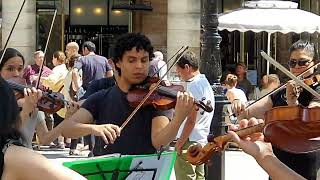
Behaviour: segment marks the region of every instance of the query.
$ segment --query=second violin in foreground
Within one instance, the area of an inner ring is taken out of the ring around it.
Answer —
[[[263,132],[264,136],[266,142],[271,142],[273,146],[288,152],[297,154],[313,152],[320,149],[320,141],[315,141],[314,138],[320,137],[320,108],[304,108],[300,106],[285,106],[281,107],[276,107],[265,113],[265,122],[254,126],[238,130],[236,133],[242,138],[257,132]],[[208,162],[214,152],[218,152],[223,150],[225,145],[232,140],[230,133],[225,135],[209,138],[208,139],[208,143],[203,147],[200,145],[191,146],[188,150],[187,155],[187,160],[192,164],[197,165]]]

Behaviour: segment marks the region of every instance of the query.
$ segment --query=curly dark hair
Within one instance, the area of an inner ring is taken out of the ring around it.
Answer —
[[[121,61],[123,56],[126,51],[130,51],[131,50],[135,47],[137,51],[144,50],[148,52],[149,54],[149,61],[151,61],[154,56],[153,53],[154,48],[153,47],[151,44],[150,40],[144,35],[140,33],[128,33],[123,35],[118,38],[114,48],[114,53],[113,60],[114,64],[115,64],[120,61]],[[118,72],[119,76],[121,76],[121,69],[115,66],[115,68]]]

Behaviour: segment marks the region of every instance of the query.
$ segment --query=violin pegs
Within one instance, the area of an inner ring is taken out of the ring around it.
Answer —
[[[206,99],[206,97],[202,97],[201,101],[207,100]]]
[[[211,101],[209,99],[206,104],[207,106],[211,105]]]

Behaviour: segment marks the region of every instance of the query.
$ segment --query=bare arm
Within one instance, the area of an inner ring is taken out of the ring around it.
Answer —
[[[79,76],[78,78],[79,70],[77,68],[73,68],[72,73],[72,81],[75,88],[75,91],[78,91],[80,88],[80,86],[78,82],[79,82],[79,78],[78,80]]]
[[[93,117],[89,111],[83,108],[80,108],[76,113],[66,120],[61,123],[56,127],[58,133],[59,131],[63,136],[73,138],[77,138],[91,134],[102,137],[106,144],[113,143],[120,134],[120,129],[117,125],[109,124],[96,125],[94,124],[88,124],[93,122]]]
[[[183,92],[178,92],[176,105],[175,110],[175,114],[173,119],[171,122],[167,117],[163,116],[158,116],[153,118],[152,121],[152,128],[151,133],[152,143],[155,148],[158,149],[163,145],[164,146],[168,144],[174,140],[181,124],[187,116],[190,111],[194,108],[194,99],[190,94],[186,92],[182,93]]]
[[[305,178],[304,178],[295,172],[284,164],[278,159],[273,155],[268,155],[263,159],[259,161],[257,161],[260,166],[270,175],[271,179],[276,180],[290,179],[291,180],[305,180]]]
[[[160,149],[161,146],[165,146],[167,145],[175,139],[177,133],[182,122],[183,121],[179,122],[180,121],[176,118],[174,118],[171,122],[167,117],[163,116],[159,116],[152,119],[152,142],[153,146],[157,149]]]
[[[95,126],[91,124],[89,124],[93,122],[93,118],[90,112],[87,110],[83,108],[80,108],[77,112],[70,117],[67,121],[64,121],[57,126],[56,128],[60,130],[61,134],[66,137],[74,138],[78,138],[92,133],[92,126]]]
[[[33,151],[26,148],[12,145],[8,148],[5,154],[4,160],[5,164],[4,169],[4,173],[2,177],[3,179],[32,180],[40,180],[44,179],[51,180],[57,180],[61,179],[70,180],[82,180],[86,179],[79,174],[72,170],[55,163],[51,162],[43,156]]]
[[[37,124],[36,129],[36,133],[39,139],[40,143],[40,144],[44,145],[48,145],[51,142],[60,135],[54,136],[54,134],[52,132],[53,130],[49,132],[47,127],[45,121],[41,121],[41,122]]]
[[[266,98],[261,99],[253,105],[248,108],[250,109],[245,110],[246,105],[245,103],[240,101],[241,100],[234,100],[231,105],[233,112],[237,114],[239,120],[241,119],[254,117],[258,118],[262,118],[264,117],[264,113],[269,110],[273,107],[273,104],[270,96],[264,97]]]
[[[183,129],[182,133],[178,141],[180,143],[183,145],[188,139],[192,131],[195,126],[196,122],[197,112],[196,110],[192,110],[189,114],[186,120],[186,122]]]
[[[242,148],[244,152],[254,157],[258,164],[270,175],[271,179],[276,180],[288,179],[297,180],[304,180],[304,178],[292,170],[275,157],[272,150],[271,144],[264,142],[263,135],[262,133],[257,133],[250,136],[245,139],[241,139],[235,132],[230,131],[229,133],[233,136],[232,138],[234,142],[235,142]],[[240,128],[244,128],[258,124],[264,121],[260,119],[251,118],[249,121],[245,119],[239,122]],[[230,127],[235,130],[238,128]]]

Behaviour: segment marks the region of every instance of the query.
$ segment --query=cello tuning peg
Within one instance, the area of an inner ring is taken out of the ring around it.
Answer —
[[[206,111],[201,111],[200,114],[203,115],[204,115],[204,112]]]
[[[201,101],[207,100],[206,99],[206,97],[202,97]]]
[[[210,105],[211,103],[211,101],[209,99],[206,104],[206,105]]]

